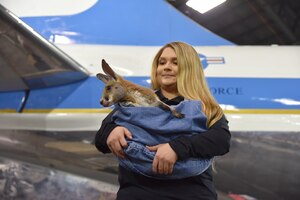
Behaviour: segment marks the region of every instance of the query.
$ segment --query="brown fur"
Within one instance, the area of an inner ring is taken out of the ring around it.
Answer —
[[[110,106],[116,103],[131,104],[135,106],[152,106],[159,107],[166,110],[170,110],[175,117],[183,119],[184,115],[178,112],[173,108],[164,103],[159,100],[154,91],[149,88],[146,88],[136,84],[124,79],[120,76],[116,74],[104,60],[102,60],[102,65],[103,71],[107,74],[100,74],[102,73],[97,74],[97,78],[104,82],[106,84],[104,88],[103,94],[100,103],[104,106]]]

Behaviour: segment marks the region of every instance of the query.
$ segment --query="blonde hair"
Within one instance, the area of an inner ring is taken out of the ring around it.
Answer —
[[[180,95],[187,99],[194,100],[200,100],[202,103],[202,109],[207,118],[207,126],[210,127],[223,116],[223,111],[212,95],[210,91],[204,75],[204,72],[200,60],[199,56],[195,49],[190,45],[183,42],[173,42],[165,45],[159,50],[154,58],[152,65],[151,76],[152,88],[155,90],[160,89],[160,86],[157,80],[156,75],[158,65],[158,61],[162,53],[165,48],[170,47],[174,50],[177,57],[178,72],[177,75],[177,89]]]

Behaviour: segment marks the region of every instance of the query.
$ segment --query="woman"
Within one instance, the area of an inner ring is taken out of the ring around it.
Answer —
[[[202,109],[207,118],[208,131],[189,137],[181,136],[167,143],[147,147],[156,153],[152,166],[154,172],[161,174],[168,174],[172,173],[173,167],[177,160],[181,160],[192,157],[205,158],[222,155],[229,151],[230,141],[230,133],[227,121],[222,110],[212,96],[207,85],[204,74],[198,54],[192,46],[182,42],[173,42],[166,45],[160,49],[153,60],[151,78],[153,88],[160,99],[169,105],[176,105],[185,99],[198,100],[202,101]],[[213,183],[211,167],[201,174],[196,176],[182,179],[172,180],[161,180],[149,178],[125,169],[119,166],[119,181],[120,187],[117,196],[117,200],[151,199],[155,198],[160,200],[169,199],[181,199],[185,200],[190,199],[217,199],[217,195]],[[127,143],[126,139],[131,139],[133,135],[125,128],[117,125],[111,121],[112,111],[102,123],[100,130],[96,133],[95,144],[99,151],[106,153],[111,152],[121,158],[125,157],[123,149],[127,147]]]

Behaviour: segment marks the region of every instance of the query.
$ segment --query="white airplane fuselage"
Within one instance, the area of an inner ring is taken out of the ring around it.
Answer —
[[[45,5],[32,9],[27,9],[19,4],[14,4],[9,1],[2,2],[36,31],[83,67],[87,78],[71,83],[39,88],[31,88],[24,90],[4,91],[0,92],[0,131],[13,130],[18,132],[27,131],[40,131],[60,133],[71,132],[83,132],[96,133],[100,126],[102,121],[111,110],[101,106],[99,102],[103,87],[102,83],[94,76],[101,71],[100,62],[103,58],[112,66],[117,73],[134,82],[146,86],[150,86],[150,72],[152,61],[156,53],[165,43],[177,40],[184,41],[193,45],[199,54],[211,92],[224,110],[232,135],[232,144],[230,152],[226,155],[216,159],[216,172],[215,177],[217,189],[227,193],[245,194],[251,197],[259,199],[294,199],[299,196],[300,157],[299,153],[300,137],[300,46],[237,46],[204,30],[203,37],[199,26],[172,9],[163,1],[154,1],[154,6],[147,1],[146,5],[138,3],[145,12],[140,20],[126,13],[121,9],[122,3],[116,8],[112,7],[113,1],[86,1],[84,5],[78,2],[68,9],[67,2],[63,1],[65,9],[53,9],[58,6]],[[162,14],[157,14],[158,19],[148,18],[154,7],[163,10],[167,9],[169,15],[175,18],[168,18]],[[126,20],[124,16],[136,23],[124,25]],[[131,5],[127,13],[138,5]],[[161,21],[163,28],[159,29],[157,25]],[[120,14],[119,18],[113,17],[116,13]],[[154,26],[153,30],[148,27]],[[15,97],[13,102],[11,96]]]

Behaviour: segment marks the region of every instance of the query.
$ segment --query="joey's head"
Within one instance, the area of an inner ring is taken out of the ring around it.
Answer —
[[[118,81],[119,77],[110,67],[103,59],[102,61],[102,67],[105,74],[99,73],[96,75],[98,79],[102,81],[105,84],[100,102],[104,107],[107,107],[119,102],[126,94],[126,88]]]
[[[100,103],[105,107],[107,107],[117,103],[125,96],[126,92],[126,88],[123,87],[120,83],[115,81],[111,81],[111,83],[106,84],[104,87],[104,88],[101,99],[100,98]]]

